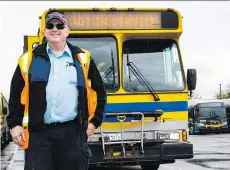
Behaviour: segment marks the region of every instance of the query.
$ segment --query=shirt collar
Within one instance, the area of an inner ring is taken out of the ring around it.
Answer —
[[[66,42],[65,47],[61,56],[66,52],[70,58],[72,55],[70,54],[72,54],[70,49],[67,44]],[[52,51],[48,43],[47,42],[46,51],[47,49],[47,53],[48,55],[51,51],[52,53]]]

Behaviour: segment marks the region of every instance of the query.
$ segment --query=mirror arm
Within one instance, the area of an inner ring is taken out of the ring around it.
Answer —
[[[191,98],[192,96],[193,90],[190,89],[190,94],[189,94]]]

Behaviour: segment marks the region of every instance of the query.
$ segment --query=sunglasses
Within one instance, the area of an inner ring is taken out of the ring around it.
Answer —
[[[49,24],[46,24],[45,28],[49,29],[53,29],[55,27],[60,30],[64,29],[65,28],[65,24],[56,24],[56,25],[51,23],[47,23]]]

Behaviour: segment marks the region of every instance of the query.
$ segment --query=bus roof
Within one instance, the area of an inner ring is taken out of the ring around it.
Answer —
[[[194,107],[198,104],[205,103],[223,103],[223,100],[213,99],[192,99],[188,100],[188,107],[190,108]],[[229,102],[230,104],[230,101]]]
[[[222,100],[224,103],[225,107],[230,107],[230,98],[226,99],[222,99]]]

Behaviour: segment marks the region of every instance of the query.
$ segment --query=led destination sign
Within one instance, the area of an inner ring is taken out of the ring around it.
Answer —
[[[63,13],[66,17],[68,24],[69,28],[72,30],[139,30],[144,29],[142,30],[164,29],[176,29],[175,26],[172,27],[166,26],[170,24],[165,24],[165,16],[162,19],[162,13],[169,12],[167,11],[162,11],[164,12],[156,11],[86,11],[67,11]],[[178,26],[178,22],[177,16],[176,14],[171,12],[175,17],[176,15],[176,20],[174,19],[177,23],[177,24],[173,24],[177,26]]]

